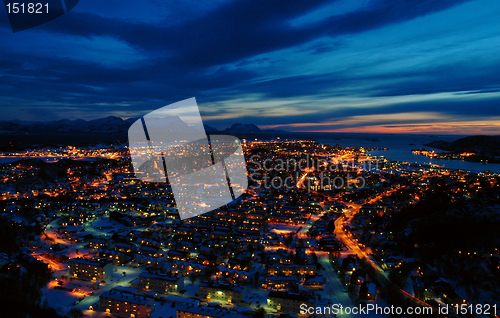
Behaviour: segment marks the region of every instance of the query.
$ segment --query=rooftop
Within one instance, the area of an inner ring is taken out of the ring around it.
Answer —
[[[140,305],[146,305],[152,300],[143,296],[137,296],[132,294],[119,292],[120,291],[110,290],[103,292],[100,296],[100,298],[103,298],[117,300],[125,302],[127,302]]]
[[[244,288],[242,287],[228,284],[218,283],[206,282],[204,282],[200,284],[200,287],[205,287],[223,290],[233,291],[242,292]]]
[[[303,295],[292,293],[285,292],[271,291],[268,296],[270,298],[277,298],[293,300],[304,301],[314,302],[314,299]]]
[[[153,273],[152,273],[145,271],[140,274],[139,277],[150,278],[166,280],[172,281],[176,282],[179,278],[175,276],[165,274]]]
[[[78,258],[73,258],[68,261],[71,263],[75,263],[80,264],[97,266],[102,267],[106,266],[107,264],[106,262],[93,260],[92,259]]]

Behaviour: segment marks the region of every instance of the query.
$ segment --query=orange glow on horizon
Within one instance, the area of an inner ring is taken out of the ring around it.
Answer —
[[[436,112],[409,112],[407,113],[383,114],[353,116],[335,120],[328,120],[323,122],[295,123],[272,125],[263,125],[262,128],[269,129],[291,129],[290,132],[344,133],[374,133],[397,134],[427,134],[431,133],[436,134],[471,135],[495,135],[500,134],[500,117],[494,117],[479,119],[475,119],[460,118],[446,115]],[[296,128],[301,130],[293,130]]]
[[[383,125],[375,125],[321,130],[315,129],[289,131],[292,132],[339,133],[365,133],[388,134],[428,134],[430,133],[447,135],[445,134],[458,135],[496,135],[500,134],[500,122],[484,121],[477,122],[447,122],[428,124],[429,123],[411,124]],[[280,127],[286,127],[286,124]]]

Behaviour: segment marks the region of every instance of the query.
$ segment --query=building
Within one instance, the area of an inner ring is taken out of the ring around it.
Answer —
[[[239,286],[232,285],[219,283],[204,282],[199,285],[199,292],[200,298],[205,299],[208,301],[221,301],[225,303],[231,303],[238,304],[245,297],[244,288]]]
[[[267,276],[262,279],[262,285],[261,285],[263,289],[272,289],[274,290],[287,289],[294,285],[297,286],[301,281],[301,277],[293,276]]]
[[[150,317],[154,302],[152,299],[127,293],[116,291],[112,289],[101,294],[99,298],[99,308],[103,311],[107,313],[119,314],[126,317],[137,318],[143,318]]]
[[[107,248],[108,246],[108,240],[101,238],[94,238],[90,240],[89,244],[90,248],[96,249],[103,248]]]
[[[134,257],[134,261],[138,263],[139,264],[143,264],[147,266],[156,266],[160,264],[161,263],[161,259],[152,256],[148,256],[140,254],[136,254]]]
[[[161,293],[174,292],[184,289],[184,281],[183,277],[178,277],[171,275],[161,274],[146,272],[142,272],[139,277],[139,284],[140,288],[161,292]]]
[[[189,253],[187,252],[174,250],[170,250],[167,254],[167,259],[170,261],[175,261],[173,260],[182,261],[187,261],[189,258]]]
[[[154,257],[159,257],[163,256],[162,253],[162,252],[159,248],[150,246],[142,246],[139,251],[139,254],[142,255]]]
[[[275,308],[279,312],[288,313],[296,315],[300,313],[300,307],[303,303],[308,307],[316,307],[316,299],[308,297],[303,295],[291,293],[273,291],[268,294],[268,306]]]
[[[325,277],[321,275],[306,275],[304,280],[303,285],[304,287],[317,288],[323,288],[324,284],[325,286],[326,281]]]
[[[128,262],[130,258],[127,254],[120,252],[116,252],[112,250],[110,250],[98,249],[98,254],[101,258],[105,258],[107,260],[111,261],[116,265],[126,263]]]
[[[317,267],[314,265],[299,265],[295,264],[287,265],[280,264],[278,265],[271,265],[267,266],[267,275],[270,276],[278,275],[279,276],[305,275],[317,275]]]
[[[48,251],[50,252],[44,252],[43,255],[44,256],[54,260],[61,263],[67,261],[69,258],[62,252]]]
[[[224,309],[217,309],[208,307],[198,306],[180,306],[176,311],[176,318],[236,318],[237,314],[236,312],[232,312]]]
[[[79,258],[74,258],[69,260],[69,272],[70,276],[75,278],[92,280],[97,281],[104,281],[111,278],[113,269],[112,263],[108,263],[103,261],[97,261],[89,259]]]
[[[115,252],[119,252],[127,254],[133,254],[137,251],[137,247],[135,245],[126,243],[119,242],[114,244],[114,250]]]

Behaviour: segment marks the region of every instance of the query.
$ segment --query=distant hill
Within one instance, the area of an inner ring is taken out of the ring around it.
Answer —
[[[15,131],[17,132],[26,131],[29,129],[17,123],[1,121],[0,124],[0,131]]]
[[[261,130],[259,127],[254,124],[233,124],[233,125],[225,129],[224,132],[260,132]]]
[[[109,133],[126,132],[130,126],[136,119],[134,118],[124,120],[118,117],[110,116],[109,117],[87,121],[82,119],[74,120],[67,120],[69,119],[45,122],[16,122],[0,121],[0,131],[3,132],[75,132],[83,133],[87,132],[102,133]]]
[[[452,142],[448,142],[440,140],[431,142],[424,145],[426,146],[448,151],[459,152],[473,152],[480,156],[491,157],[495,157],[500,156],[500,136],[490,136],[478,135],[476,136],[472,136],[461,138]]]
[[[82,119],[72,120],[67,119],[45,122],[24,122],[16,120],[12,121],[0,121],[0,133],[21,133],[33,132],[56,133],[62,132],[63,133],[127,133],[128,129],[137,118],[124,119],[110,115],[109,117],[87,121]],[[261,129],[254,124],[240,124],[236,123],[222,131],[208,125],[204,125],[205,130],[208,134],[215,133],[248,133],[271,132],[277,132],[282,130]],[[176,121],[173,117],[165,127],[164,121],[157,120],[159,126],[164,128],[156,127],[160,130],[171,130],[181,124],[180,119]]]
[[[257,126],[254,124],[241,124],[237,123],[223,130],[223,132],[228,133],[249,133],[270,132],[283,132],[283,130],[267,129],[262,129]]]
[[[204,128],[206,132],[210,134],[211,133],[221,132],[219,130],[215,128],[208,125],[204,124]]]

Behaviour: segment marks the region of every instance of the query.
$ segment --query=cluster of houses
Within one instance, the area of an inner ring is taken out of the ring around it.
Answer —
[[[4,192],[2,197],[10,199],[3,212],[12,216],[20,210],[14,202],[17,197],[36,198],[36,208],[40,215],[37,222],[44,227],[51,225],[50,231],[69,243],[93,250],[92,255],[75,255],[61,244],[51,244],[51,249],[43,249],[43,256],[51,261],[67,264],[70,278],[97,282],[108,282],[116,266],[140,267],[142,271],[137,280],[128,288],[114,288],[100,294],[99,310],[131,317],[149,317],[154,309],[155,296],[181,292],[185,288],[185,276],[193,276],[193,282],[203,276],[207,280],[198,284],[198,297],[208,303],[217,302],[228,305],[245,303],[249,289],[267,290],[267,307],[278,312],[296,314],[303,303],[313,306],[318,301],[315,295],[327,285],[321,266],[313,259],[314,251],[336,252],[342,248],[331,227],[334,216],[347,211],[347,206],[339,202],[326,208],[326,216],[311,224],[310,217],[324,210],[319,203],[327,199],[313,191],[306,191],[294,188],[267,189],[262,187],[247,193],[231,205],[181,221],[176,212],[174,199],[167,184],[141,183],[133,176],[129,161],[117,161],[111,166],[106,162],[97,161],[93,163],[67,166],[68,176],[22,194]],[[374,227],[371,221],[375,218],[387,218],[390,213],[418,200],[418,195],[425,189],[429,189],[429,182],[415,169],[404,170],[395,165],[392,179],[382,181],[374,172],[361,172],[367,182],[365,188],[348,191],[343,195],[343,201],[357,201],[380,190],[380,184],[410,179],[413,183],[404,189],[373,203],[364,204],[357,216],[346,229],[350,232],[362,247],[369,246],[378,258],[380,267],[390,268],[399,262],[385,253],[396,243],[381,221]],[[292,156],[303,158],[305,153],[327,154],[334,148],[307,141],[246,143],[246,147],[261,155],[260,164],[264,159],[287,160]],[[374,282],[370,281],[357,260],[347,258],[341,266],[350,292],[356,294],[358,299],[375,300],[379,293]],[[444,281],[423,273],[413,281],[416,297],[424,299],[430,289],[445,296],[452,304],[461,301]],[[183,305],[176,309],[177,317],[206,317],[227,318],[236,316],[234,312],[205,306]],[[0,175],[8,185],[39,168],[22,165],[0,171]],[[479,186],[466,178],[463,187],[457,186],[452,193],[457,196],[467,195]],[[0,271],[10,268],[14,263],[9,256],[0,255]],[[270,169],[268,176],[287,176],[300,170],[284,171]],[[298,230],[309,225],[310,231],[299,237]],[[26,251],[32,262],[40,262]],[[103,219],[107,225],[94,225]],[[16,226],[23,222],[12,219]],[[462,178],[458,174],[447,178]]]

